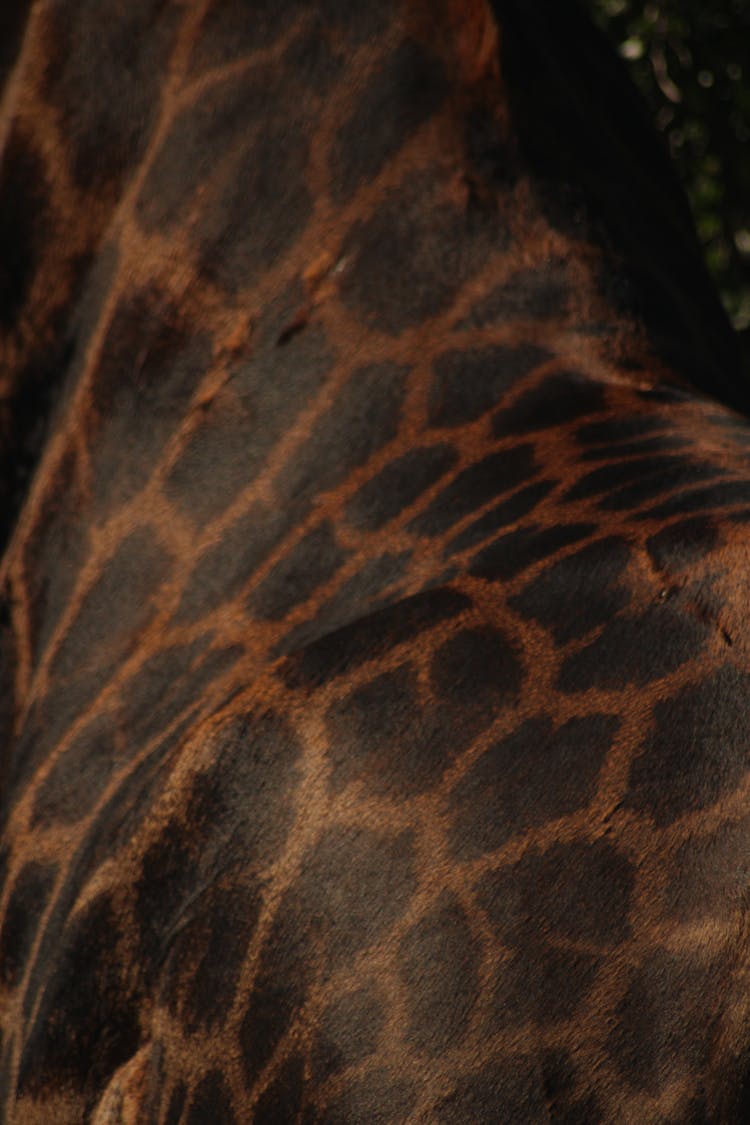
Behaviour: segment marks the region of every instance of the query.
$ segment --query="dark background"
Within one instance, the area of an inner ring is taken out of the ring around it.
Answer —
[[[627,63],[633,78],[647,100],[655,123],[678,170],[689,197],[706,261],[731,319],[741,336],[750,379],[750,0],[664,0],[644,4],[642,0],[587,0],[587,5]]]

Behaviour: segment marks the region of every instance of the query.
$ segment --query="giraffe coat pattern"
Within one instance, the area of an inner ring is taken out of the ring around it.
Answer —
[[[750,1114],[749,763],[750,394],[732,334],[701,266],[685,202],[618,62],[574,4],[539,0],[130,0],[35,0],[0,15],[0,144],[2,531],[0,646],[0,1115],[9,1125],[273,1123],[736,1123]]]

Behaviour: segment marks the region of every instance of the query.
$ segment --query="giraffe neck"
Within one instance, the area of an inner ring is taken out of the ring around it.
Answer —
[[[227,348],[237,347],[266,294],[283,290],[288,304],[278,303],[279,337],[286,342],[335,287],[353,305],[372,298],[368,321],[386,336],[408,332],[408,310],[425,338],[443,329],[434,320],[461,293],[467,315],[500,327],[539,311],[575,314],[574,353],[581,354],[581,324],[588,325],[586,351],[598,334],[598,352],[647,381],[658,357],[659,379],[695,385],[744,410],[749,406],[735,341],[712,294],[706,293],[679,191],[647,129],[632,126],[642,113],[616,67],[602,82],[593,30],[566,8],[564,19],[549,3],[387,0],[371,5],[297,3],[256,9],[251,20],[242,7],[193,6],[183,11],[144,0],[119,16],[81,12],[56,16],[55,8],[34,10],[18,63],[6,85],[6,143],[0,195],[14,221],[3,240],[9,249],[0,351],[3,355],[4,537],[9,533],[43,444],[41,418],[83,378],[96,353],[89,341],[107,331],[109,309],[98,309],[95,294],[138,282],[146,303],[190,307],[194,317],[230,294],[238,315],[226,317]],[[106,94],[120,43],[128,47],[128,88]],[[560,315],[534,330],[540,343],[560,348]],[[413,214],[421,217],[418,247],[402,237]],[[365,264],[351,250],[361,230],[369,230]],[[168,239],[170,231],[188,226],[198,246]],[[624,156],[633,175],[624,189],[609,168],[620,168]],[[92,66],[88,46],[95,39],[104,45]],[[576,294],[576,309],[566,306],[565,291]],[[21,219],[10,201],[24,197]],[[367,219],[380,210],[382,230]],[[353,332],[350,346],[366,350]]]
[[[131,382],[141,388],[142,406],[159,412],[148,360],[150,349],[180,347],[189,322],[206,324],[222,355],[197,398],[205,404],[225,381],[258,395],[268,384],[268,365],[259,361],[254,376],[245,360],[271,340],[287,346],[335,295],[342,301],[336,337],[364,362],[408,352],[416,339],[437,345],[457,323],[497,329],[509,341],[517,322],[546,313],[546,324],[534,328],[539,345],[558,351],[572,322],[572,350],[631,356],[635,366],[645,365],[637,328],[626,333],[602,297],[598,266],[601,252],[584,230],[556,229],[521,143],[537,129],[538,107],[513,107],[505,93],[503,66],[526,66],[525,21],[504,6],[446,0],[437,5],[389,0],[371,5],[297,3],[256,9],[199,5],[183,9],[143,0],[117,16],[83,7],[75,15],[44,6],[34,9],[16,67],[6,86],[6,138],[0,197],[13,224],[3,235],[9,250],[0,349],[4,357],[2,412],[6,522],[2,534],[9,535],[44,444],[43,416],[98,414],[90,382],[115,314],[127,315],[143,335],[143,353],[135,374],[116,362],[98,407],[103,415]],[[176,393],[187,413],[197,385],[187,380],[168,391],[172,415]],[[274,361],[274,383],[282,396],[300,393]],[[172,342],[148,336],[155,324],[171,325]],[[122,75],[122,50],[128,52],[127,76],[110,92],[111,72]],[[212,365],[208,352],[193,359],[204,372]],[[306,333],[311,355],[321,331]],[[331,356],[309,360],[332,371]],[[92,61],[92,41],[102,48]]]
[[[598,190],[579,143],[582,203],[572,216],[563,206],[574,172],[555,163],[543,142],[555,125],[573,137],[584,114],[559,115],[587,84],[585,41],[571,87],[559,83],[553,59],[538,54],[555,19],[543,3],[404,3],[261,6],[250,20],[242,5],[173,6],[144,0],[117,14],[85,6],[63,16],[54,6],[34,10],[10,90],[14,98],[0,199],[25,187],[30,191],[17,231],[19,271],[6,347],[9,357],[8,430],[44,384],[56,420],[2,571],[30,624],[16,687],[22,714],[55,683],[72,700],[71,677],[95,694],[107,683],[109,663],[98,654],[96,670],[82,667],[88,615],[99,615],[97,577],[103,567],[128,576],[135,602],[120,605],[124,633],[111,630],[111,668],[119,666],[136,632],[148,649],[135,601],[160,575],[168,587],[154,629],[171,620],[193,633],[223,620],[229,637],[245,642],[250,621],[258,665],[378,604],[370,589],[303,612],[295,584],[276,563],[297,536],[296,568],[335,572],[344,558],[378,551],[367,538],[388,520],[382,489],[395,489],[400,501],[423,478],[425,487],[476,454],[472,425],[494,409],[493,441],[541,403],[563,418],[604,385],[689,384],[691,371],[659,360],[643,318],[625,315],[615,298],[629,287],[627,254],[617,263],[586,209]],[[402,588],[407,594],[443,574],[429,550],[413,558]],[[394,582],[411,547],[387,551],[387,578]],[[343,549],[331,530],[343,514],[358,530]],[[258,589],[241,607],[233,600],[250,573]],[[331,507],[325,497],[348,474],[347,492]],[[105,97],[111,68],[118,74],[118,99]],[[215,591],[206,574],[236,568]],[[603,85],[605,96],[619,97],[617,78]],[[535,82],[517,80],[521,68],[532,67]]]

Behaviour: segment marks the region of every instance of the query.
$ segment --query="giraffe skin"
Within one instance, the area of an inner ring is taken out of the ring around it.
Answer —
[[[748,856],[750,399],[733,339],[699,261],[685,203],[616,59],[574,6],[554,0],[372,0],[254,0],[39,0],[3,17],[0,178],[3,486],[0,925],[0,1115],[15,1123],[529,1123],[735,1123],[748,1116]]]

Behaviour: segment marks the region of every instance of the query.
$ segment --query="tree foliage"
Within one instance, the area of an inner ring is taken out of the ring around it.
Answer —
[[[732,320],[742,335],[750,358],[750,0],[657,0],[651,4],[638,0],[588,0],[593,13],[630,65],[632,76],[650,104],[656,126],[663,135],[686,188],[708,264]]]

